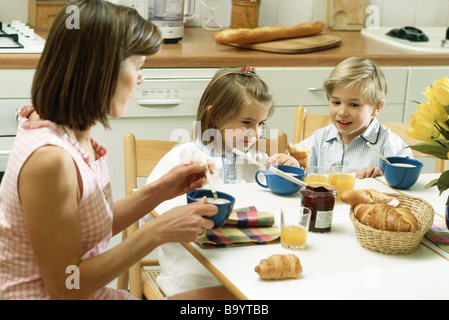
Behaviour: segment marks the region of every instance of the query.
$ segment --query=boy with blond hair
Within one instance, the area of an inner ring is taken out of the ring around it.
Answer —
[[[384,106],[387,92],[387,84],[383,72],[371,60],[357,57],[351,57],[338,64],[324,83],[324,87],[329,101],[329,114],[332,124],[316,131],[312,135],[295,146],[304,145],[310,148],[311,152],[309,166],[320,166],[329,168],[335,164],[347,166],[357,169],[357,178],[374,177],[382,175],[381,167],[383,162],[378,155],[366,145],[368,141],[385,157],[396,156],[413,157],[411,151],[400,137],[395,134],[387,127],[379,123],[376,117]]]

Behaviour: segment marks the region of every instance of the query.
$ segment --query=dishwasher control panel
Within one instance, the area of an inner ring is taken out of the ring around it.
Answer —
[[[144,69],[143,73],[145,81],[137,87],[131,102],[126,109],[122,117],[169,117],[173,116],[180,117],[194,117],[197,111],[199,102],[205,89],[215,73],[217,69],[204,69],[200,72],[194,69],[186,69],[173,74],[163,69]]]

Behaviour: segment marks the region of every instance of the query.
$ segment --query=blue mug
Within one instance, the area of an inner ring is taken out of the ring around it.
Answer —
[[[385,178],[387,182],[392,188],[399,189],[408,189],[414,185],[418,179],[422,169],[423,165],[421,161],[414,159],[406,157],[387,157],[387,159],[391,164],[391,165],[383,161],[382,170],[384,174]],[[407,166],[400,166],[405,165]]]
[[[293,194],[297,192],[301,189],[301,186],[284,178],[280,176],[265,170],[258,170],[255,175],[255,180],[260,186],[264,188],[269,188],[273,192],[277,194],[284,195],[288,195]],[[272,166],[286,173],[290,173],[294,177],[300,180],[304,181],[304,169],[297,167],[285,165],[281,165],[277,166]],[[266,185],[259,181],[258,176],[259,174],[265,175]]]

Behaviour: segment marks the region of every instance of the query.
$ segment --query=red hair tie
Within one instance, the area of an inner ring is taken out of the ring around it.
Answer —
[[[246,67],[242,69],[241,70],[241,74],[243,75],[247,75],[251,73],[252,74],[256,74],[256,69],[253,67]]]

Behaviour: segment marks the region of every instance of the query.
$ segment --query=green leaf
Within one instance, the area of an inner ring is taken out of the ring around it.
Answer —
[[[434,144],[428,143],[419,143],[409,147],[412,149],[426,154],[429,154],[441,159],[447,159],[448,148],[437,143],[432,143]]]
[[[440,192],[440,195],[446,190],[449,188],[449,169],[441,174],[438,180],[435,185],[437,186]]]
[[[431,181],[424,186],[425,189],[427,189],[436,185],[438,181],[438,179],[435,179]]]
[[[435,121],[435,126],[438,130],[444,137],[445,139],[449,139],[449,131],[447,130],[436,122]]]
[[[445,139],[433,139],[436,143],[448,149],[449,151],[449,141]]]

